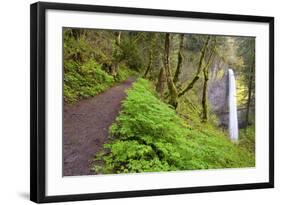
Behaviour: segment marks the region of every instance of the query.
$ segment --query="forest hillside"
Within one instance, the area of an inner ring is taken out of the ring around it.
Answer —
[[[103,140],[83,129],[87,136],[87,140],[94,140],[96,144],[91,148],[89,143],[85,163],[91,174],[99,174],[166,171],[251,167],[255,166],[255,78],[255,37],[220,36],[193,34],[179,34],[144,32],[64,28],[64,100],[66,112],[74,111],[70,115],[74,115],[75,108],[86,102],[91,106],[96,105],[85,100],[96,99],[101,94],[107,104],[113,102],[114,92],[107,94],[110,89],[125,83],[128,78],[134,82],[124,92],[124,97],[120,102],[120,107],[107,128]],[[229,95],[229,69],[234,72],[236,85],[235,90],[235,101],[237,105],[237,119],[239,139],[234,141],[230,137],[229,124],[230,120]],[[66,153],[74,153],[73,148],[77,142],[73,140],[64,149]],[[66,155],[63,163],[75,165],[75,156],[70,157]],[[73,135],[79,141],[81,133],[76,131]],[[76,155],[84,151],[75,148]],[[98,120],[103,121],[102,117],[98,116]],[[90,124],[85,127],[96,127]],[[84,174],[78,171],[74,174]],[[70,120],[65,122],[66,126]]]

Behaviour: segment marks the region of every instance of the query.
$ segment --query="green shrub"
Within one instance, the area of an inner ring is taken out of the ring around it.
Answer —
[[[68,33],[69,31],[70,30],[65,30],[64,33],[64,60],[73,60],[79,62],[85,62],[91,59],[91,56],[94,50],[94,48],[90,45],[85,36],[81,36],[77,39],[76,39]]]
[[[112,59],[106,57],[101,48],[94,48],[87,35],[82,34],[83,32],[73,29],[65,29],[64,32],[64,101],[68,103],[73,103],[80,99],[89,97],[94,96],[112,86],[117,82],[121,82],[127,79],[130,75],[135,75],[135,71],[128,69],[125,65],[120,63],[118,72],[116,76],[112,76],[109,72],[108,68],[103,65],[107,64],[110,65]],[[117,51],[117,53],[114,53],[113,57],[117,58],[121,58],[122,53],[120,47]],[[74,33],[77,34],[75,38]]]
[[[71,63],[66,61],[65,67],[67,68],[64,73],[64,100],[67,102],[74,102],[79,99],[88,97],[93,96],[103,91],[114,84],[114,78],[101,69],[101,66],[93,60],[91,60],[86,63],[82,65],[75,63]]]
[[[137,72],[134,71],[129,69],[125,66],[123,65],[121,65],[120,64],[119,69],[115,78],[115,81],[120,82],[121,82],[127,79],[131,76],[137,76]]]
[[[255,127],[256,126],[252,125],[248,127],[243,129],[239,130],[239,146],[241,146],[248,150],[250,152],[254,154],[255,152]]]
[[[123,60],[129,68],[134,70],[137,71],[139,71],[141,67],[142,69],[143,64],[143,60],[142,60],[140,52],[136,43],[131,40],[125,39],[121,42],[120,49],[119,60]]]
[[[85,63],[78,63],[72,60],[66,60],[64,66],[65,70],[64,71],[64,100],[69,103],[75,102],[79,99],[94,96],[99,93],[107,89],[112,86],[117,82],[121,82],[127,79],[128,77],[137,75],[136,72],[129,69],[125,65],[120,65],[119,69],[115,78],[106,72],[102,69],[101,65],[94,60],[91,60]]]
[[[207,126],[206,129],[199,129],[189,124],[177,115],[174,109],[157,98],[149,82],[143,79],[139,79],[127,93],[127,98],[122,105],[122,110],[117,118],[115,123],[110,127],[111,139],[108,143],[104,145],[104,150],[97,156],[92,169],[99,173],[120,173],[143,172],[182,170],[188,170],[214,168],[243,167],[247,167],[254,166],[254,159],[253,155],[240,148],[236,145],[230,142],[223,133],[216,130],[211,126]],[[96,166],[97,161],[102,161],[103,165]]]

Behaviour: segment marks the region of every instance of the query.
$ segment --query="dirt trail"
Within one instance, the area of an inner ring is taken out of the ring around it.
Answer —
[[[64,125],[63,152],[64,164],[63,171],[64,176],[88,175],[93,174],[90,170],[90,161],[96,154],[107,140],[108,136],[108,128],[113,123],[119,112],[121,107],[121,102],[125,97],[126,95],[124,91],[131,86],[135,79],[134,78],[130,78],[121,84],[117,85],[98,95],[92,98],[81,101],[74,105],[65,105],[64,110]]]

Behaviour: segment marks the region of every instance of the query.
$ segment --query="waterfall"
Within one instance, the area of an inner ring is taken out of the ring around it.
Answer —
[[[236,86],[234,73],[232,69],[230,69],[228,70],[229,78],[229,135],[231,140],[234,141],[238,141],[238,123],[237,112],[236,93]]]

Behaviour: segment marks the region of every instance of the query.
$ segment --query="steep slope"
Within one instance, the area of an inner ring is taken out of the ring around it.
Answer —
[[[170,107],[159,99],[148,81],[140,78],[138,81],[134,83],[132,88],[127,91],[127,97],[123,102],[121,111],[115,122],[110,128],[111,139],[104,147],[97,157],[92,169],[98,173],[121,173],[144,172],[205,169],[226,168],[251,167],[255,165],[255,160],[253,154],[235,144],[231,143],[224,132],[208,123],[201,125],[199,116],[195,114],[182,118]]]

